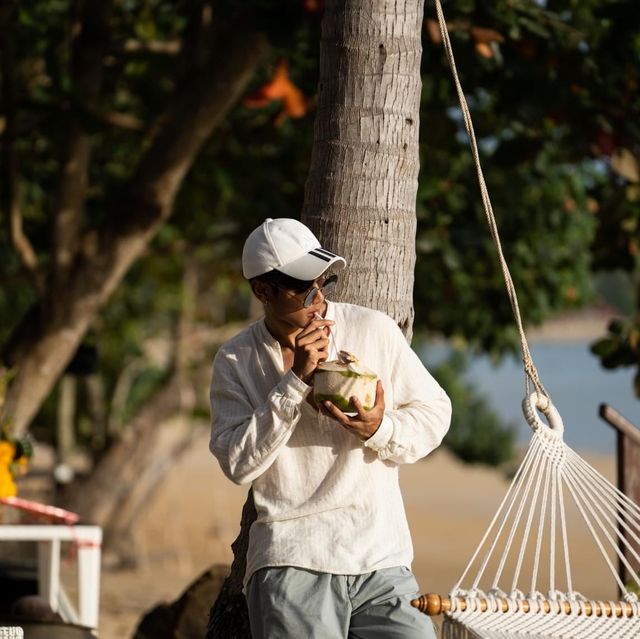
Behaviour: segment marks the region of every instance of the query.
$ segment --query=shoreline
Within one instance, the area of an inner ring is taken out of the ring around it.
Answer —
[[[526,330],[528,335],[532,342],[592,342],[606,335],[610,321],[623,315],[614,308],[607,306],[595,306],[560,314],[546,321],[541,325]]]

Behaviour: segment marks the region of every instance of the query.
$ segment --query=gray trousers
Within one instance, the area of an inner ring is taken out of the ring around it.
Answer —
[[[411,571],[404,567],[395,567],[354,576],[323,573],[292,567],[263,568],[253,575],[247,585],[246,594],[253,639],[435,639],[436,635],[430,618],[411,606],[411,600],[419,595],[418,586]]]

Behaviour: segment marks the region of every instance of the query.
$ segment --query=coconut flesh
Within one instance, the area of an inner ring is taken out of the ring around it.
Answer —
[[[344,412],[357,412],[350,398],[354,396],[358,398],[365,410],[369,410],[375,405],[377,374],[368,369],[360,363],[357,357],[346,351],[340,351],[337,360],[322,362],[318,365],[314,376],[313,387],[314,399],[316,403],[328,400]]]

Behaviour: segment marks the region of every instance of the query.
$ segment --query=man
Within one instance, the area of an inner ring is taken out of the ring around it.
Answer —
[[[264,309],[264,316],[219,349],[215,359],[211,387],[212,432],[210,448],[227,476],[237,484],[252,483],[257,517],[250,530],[245,587],[253,638],[435,638],[431,621],[409,604],[419,591],[410,569],[413,552],[398,482],[398,465],[417,461],[438,446],[449,426],[451,410],[449,398],[420,362],[393,321],[383,313],[348,304],[331,303],[325,298],[346,260],[324,249],[308,228],[294,219],[268,219],[248,236],[242,253],[243,272]],[[354,399],[358,413],[349,417],[328,401],[317,408],[310,399],[314,372],[321,361],[334,358],[338,349],[350,351],[379,376],[375,404],[368,412]]]

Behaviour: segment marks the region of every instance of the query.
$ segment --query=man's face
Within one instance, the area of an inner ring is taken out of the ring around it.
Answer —
[[[266,314],[290,326],[297,328],[304,328],[318,314],[323,316],[326,308],[324,293],[322,289],[331,274],[325,273],[318,277],[308,289],[301,291],[280,288],[267,284],[268,292],[265,288],[263,294],[267,296]],[[312,292],[316,289],[309,306],[305,307],[304,302]]]

